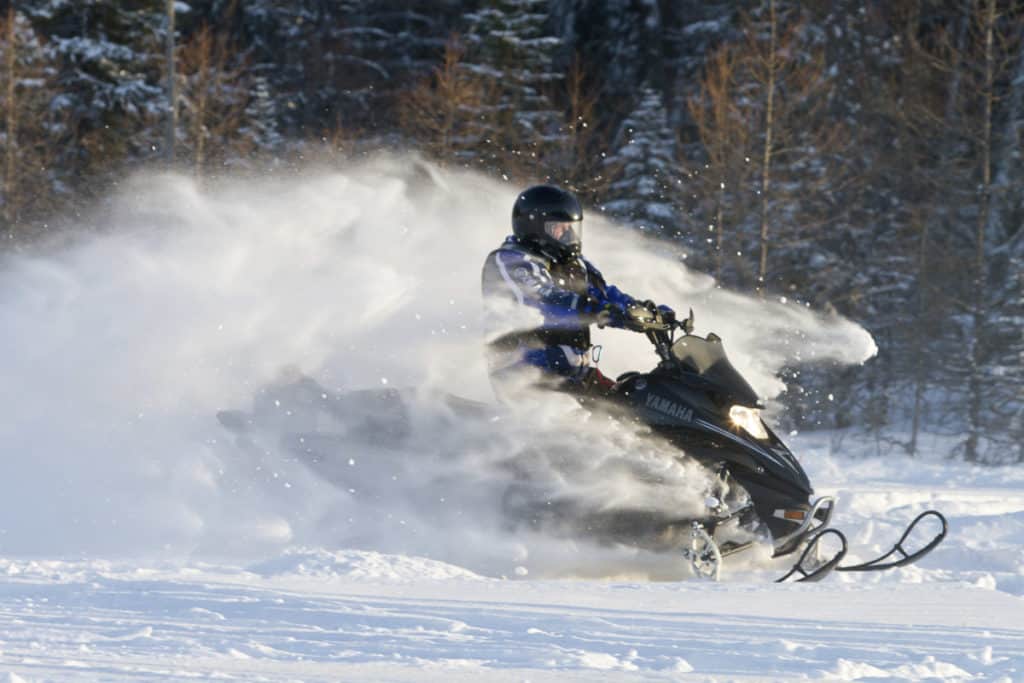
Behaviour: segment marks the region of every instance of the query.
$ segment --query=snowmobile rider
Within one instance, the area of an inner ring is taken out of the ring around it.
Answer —
[[[581,395],[608,396],[615,384],[595,367],[590,336],[590,324],[646,331],[658,326],[666,330],[676,318],[671,308],[637,300],[606,282],[596,267],[582,256],[582,208],[574,195],[553,185],[536,185],[519,194],[512,209],[513,234],[487,256],[482,273],[482,288],[491,341],[488,346],[491,377],[498,396],[507,395],[511,380],[521,376],[524,369],[536,368],[558,389]],[[510,332],[508,320],[519,316],[524,306],[534,310],[534,326],[513,325]],[[635,313],[643,309],[646,322],[639,325]]]

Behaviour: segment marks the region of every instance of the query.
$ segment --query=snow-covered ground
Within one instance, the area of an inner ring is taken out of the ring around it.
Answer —
[[[852,552],[865,558],[892,540],[900,525],[930,506],[948,513],[951,529],[947,542],[917,566],[874,575],[835,575],[818,585],[773,585],[770,570],[730,574],[720,583],[483,577],[452,565],[417,557],[328,548],[299,548],[244,566],[91,560],[74,561],[0,560],[0,669],[11,681],[140,680],[446,680],[592,680],[608,671],[618,680],[790,681],[794,680],[1021,681],[1024,669],[1024,470],[970,467],[959,463],[828,456],[823,437],[796,438],[820,493],[835,493],[841,498],[836,523],[849,532]]]

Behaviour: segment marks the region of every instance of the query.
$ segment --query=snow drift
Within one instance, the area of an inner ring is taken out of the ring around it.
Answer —
[[[414,158],[383,158],[291,177],[228,180],[203,189],[180,175],[137,176],[93,221],[103,227],[72,243],[0,260],[0,411],[0,552],[6,555],[250,556],[300,545],[416,553],[493,573],[673,573],[680,568],[635,552],[545,543],[503,530],[494,508],[510,474],[500,465],[520,453],[549,475],[551,490],[570,490],[600,506],[642,500],[652,505],[700,505],[704,481],[696,467],[679,464],[660,446],[597,420],[585,420],[569,402],[553,396],[516,419],[495,419],[485,432],[463,427],[429,399],[416,405],[415,450],[389,454],[373,442],[352,443],[346,458],[355,483],[346,487],[320,479],[283,453],[267,453],[258,464],[245,460],[213,417],[220,408],[246,406],[257,389],[298,369],[334,392],[369,387],[439,388],[476,400],[492,401],[481,352],[479,273],[483,258],[505,236],[516,188],[467,173],[441,171]],[[710,278],[686,269],[674,255],[589,212],[586,251],[610,280],[633,294],[696,312],[698,331],[721,334],[735,364],[761,393],[771,397],[783,388],[775,374],[782,365],[811,359],[861,363],[876,351],[866,331],[839,317],[818,315],[797,304],[762,301],[717,289]],[[641,336],[607,329],[596,334],[606,374],[651,367],[655,358]]]

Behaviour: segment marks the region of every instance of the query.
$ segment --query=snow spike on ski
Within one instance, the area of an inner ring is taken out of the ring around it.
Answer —
[[[860,572],[873,571],[880,571],[903,566],[913,563],[927,555],[943,541],[948,532],[948,522],[942,514],[935,510],[928,510],[917,516],[907,527],[897,543],[886,553],[870,561],[855,565],[836,567],[836,571]],[[903,545],[918,523],[924,518],[931,516],[937,518],[941,524],[941,530],[924,548],[913,553],[909,553],[904,549]],[[886,561],[895,554],[902,555],[898,559]]]
[[[792,582],[817,582],[824,578],[836,568],[847,552],[847,541],[845,536],[839,531],[835,529],[824,529],[809,542],[801,554],[799,559],[787,573],[774,582],[779,583],[786,582],[797,573],[802,577]],[[805,569],[803,563],[817,548],[820,541],[828,535],[834,535],[839,538],[841,546],[837,553],[825,563],[813,569]]]

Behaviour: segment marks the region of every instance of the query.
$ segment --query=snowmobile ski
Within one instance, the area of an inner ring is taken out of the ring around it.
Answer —
[[[702,579],[719,581],[722,561],[722,555],[718,545],[700,522],[694,521],[691,526],[689,547],[683,550],[683,555],[690,563],[695,576]]]
[[[801,554],[799,559],[787,573],[774,582],[779,583],[787,582],[794,576],[798,574],[801,576],[791,582],[818,582],[834,571],[845,555],[848,547],[846,538],[841,532],[835,529],[828,528],[817,533],[808,543]],[[822,548],[820,542],[828,536],[836,536],[840,543],[839,549],[826,561],[822,562],[819,555]],[[812,564],[804,565],[808,560],[812,560]]]
[[[935,510],[929,510],[920,514],[907,526],[899,540],[888,552],[874,559],[860,564],[836,567],[836,571],[847,572],[857,572],[882,571],[911,564],[921,559],[927,555],[943,541],[948,531],[948,522],[942,514]],[[934,538],[921,549],[911,553],[907,552],[904,544],[919,522],[927,517],[933,517],[939,520],[941,528]],[[898,558],[890,560],[892,556],[896,556]]]

